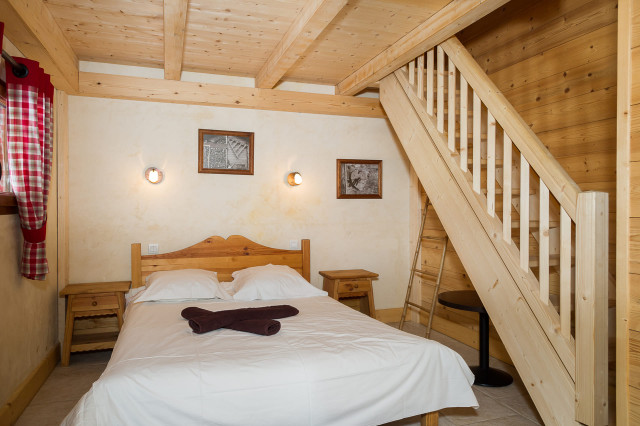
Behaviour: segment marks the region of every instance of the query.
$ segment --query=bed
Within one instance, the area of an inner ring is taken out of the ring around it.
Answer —
[[[459,355],[441,344],[402,332],[347,307],[305,282],[311,295],[274,300],[196,299],[132,303],[127,306],[124,324],[110,360],[104,372],[64,420],[63,425],[201,425],[376,425],[419,415],[422,425],[438,425],[438,410],[448,407],[478,407],[471,387],[473,375]],[[233,292],[232,274],[261,269],[262,265],[283,265],[294,270],[308,282],[310,278],[310,241],[302,240],[301,250],[283,250],[266,247],[238,235],[227,238],[212,237],[185,249],[165,254],[141,256],[140,244],[132,244],[132,292],[144,287],[146,278],[155,272],[199,269],[216,272],[222,286]],[[299,309],[298,315],[280,319],[281,329],[276,335],[262,336],[224,328],[203,334],[194,334],[180,314],[185,307],[197,306],[212,311],[276,305],[287,304]],[[142,295],[157,284],[151,284]]]

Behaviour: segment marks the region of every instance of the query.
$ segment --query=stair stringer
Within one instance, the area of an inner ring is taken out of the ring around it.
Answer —
[[[411,87],[408,79],[401,69],[394,74],[417,115],[454,178],[458,183],[466,199],[470,204],[503,261],[509,270],[526,301],[533,311],[538,321],[574,382],[576,367],[575,338],[565,338],[558,327],[559,321],[559,314],[551,304],[544,304],[540,297],[540,291],[539,282],[529,267],[525,271],[520,265],[520,253],[515,245],[505,243],[502,236],[503,228],[502,224],[496,215],[492,216],[486,213],[484,195],[475,193],[472,188],[472,174],[463,172],[458,166],[447,145],[447,135],[439,132],[433,119],[429,116],[423,99],[418,99]]]
[[[380,98],[392,125],[435,209],[468,274],[539,412],[545,423],[549,425],[563,425],[578,424],[575,420],[575,384],[525,299],[511,274],[467,199],[413,107],[395,75],[391,74],[381,81]]]

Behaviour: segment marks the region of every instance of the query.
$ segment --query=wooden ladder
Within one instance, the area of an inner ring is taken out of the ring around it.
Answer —
[[[406,296],[399,326],[402,330],[409,305],[418,309],[429,313],[429,318],[427,328],[426,337],[429,338],[432,327],[432,323],[444,265],[448,243],[448,236],[438,237],[424,236],[424,229],[429,205],[431,204],[427,195],[425,202],[421,224],[413,259]],[[427,271],[417,268],[417,264],[419,257],[423,240],[443,240],[443,246],[439,269],[436,277]],[[435,279],[435,285],[430,309],[418,304],[411,302],[410,298],[414,279],[416,274],[429,278]]]

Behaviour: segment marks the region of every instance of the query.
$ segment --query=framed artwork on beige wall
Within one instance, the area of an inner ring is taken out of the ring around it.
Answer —
[[[254,132],[246,132],[215,130],[199,129],[198,144],[198,173],[229,174],[254,175]]]
[[[337,159],[337,199],[382,199],[382,160],[366,160],[344,159]]]

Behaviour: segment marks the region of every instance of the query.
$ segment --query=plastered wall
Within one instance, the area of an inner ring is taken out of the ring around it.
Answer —
[[[409,165],[386,120],[101,99],[70,96],[69,101],[70,133],[69,147],[70,283],[130,279],[130,243],[141,242],[145,255],[148,243],[158,243],[160,252],[172,251],[198,242],[209,236],[240,234],[262,244],[287,249],[291,240],[311,239],[312,284],[322,286],[318,270],[362,268],[380,273],[380,278],[374,285],[376,309],[400,307],[403,301],[409,265]],[[198,128],[255,132],[255,174],[251,176],[211,174],[197,174]],[[336,162],[337,158],[383,159],[383,198],[371,200],[336,200]],[[159,186],[148,183],[142,175],[148,166],[161,167],[166,179]],[[286,182],[287,173],[299,170],[304,180],[302,186],[290,187]]]

